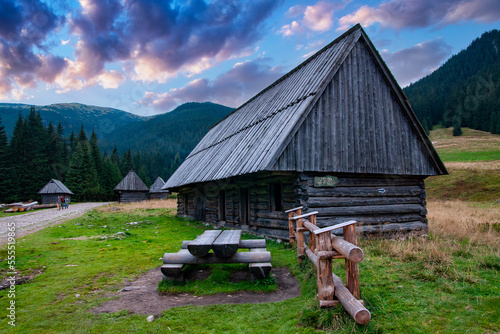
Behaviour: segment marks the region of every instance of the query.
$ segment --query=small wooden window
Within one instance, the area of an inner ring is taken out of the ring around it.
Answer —
[[[270,205],[271,211],[283,211],[282,194],[282,188],[281,183],[272,183],[270,186]]]
[[[226,221],[226,197],[225,190],[220,190],[219,193],[219,221]]]

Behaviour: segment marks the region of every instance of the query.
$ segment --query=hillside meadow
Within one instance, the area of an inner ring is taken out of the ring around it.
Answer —
[[[175,217],[175,200],[157,201],[124,205],[113,204],[88,213],[81,217],[43,230],[16,241],[16,268],[22,276],[35,278],[16,287],[16,328],[9,326],[3,310],[0,325],[8,333],[166,333],[315,333],[319,332],[332,333],[489,333],[500,332],[500,224],[498,160],[482,159],[457,161],[442,156],[451,175],[427,179],[429,236],[409,239],[403,237],[390,240],[361,240],[361,246],[366,256],[360,264],[361,294],[373,317],[367,326],[358,326],[342,308],[326,310],[317,308],[315,269],[306,261],[299,266],[295,250],[287,244],[268,240],[267,247],[272,253],[274,267],[287,267],[299,281],[301,292],[299,297],[279,302],[260,304],[185,306],[165,310],[151,322],[146,321],[146,315],[134,314],[126,310],[113,313],[94,313],[93,308],[117,296],[117,291],[153,268],[159,268],[163,252],[177,252],[183,240],[193,239],[211,226]],[[430,135],[440,153],[460,154],[464,156],[478,148],[478,152],[499,151],[498,145],[466,140],[468,131],[456,142],[442,128]],[[229,287],[232,294],[237,289],[227,277],[220,277],[203,286],[207,295],[217,287]],[[4,246],[0,251],[0,279],[7,276],[7,250]],[[0,309],[5,310],[10,303],[6,289],[0,292]],[[339,277],[344,275],[342,261],[335,261],[334,270]],[[261,291],[274,289],[264,284]],[[472,134],[469,139],[480,136]]]

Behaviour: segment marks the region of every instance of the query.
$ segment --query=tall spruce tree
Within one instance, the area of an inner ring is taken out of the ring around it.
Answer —
[[[38,191],[51,179],[51,173],[48,161],[48,145],[49,143],[47,133],[42,121],[40,114],[36,111],[34,106],[32,106],[27,118],[27,125],[26,130],[29,135],[26,138],[26,147],[27,155],[26,168],[30,172],[23,176],[26,180],[26,198],[23,200],[34,199],[38,197]]]
[[[26,146],[28,134],[27,135],[26,123],[21,113],[19,113],[12,135],[9,145],[9,150],[8,154],[11,167],[10,170],[10,191],[7,201],[21,201],[27,194],[27,187],[26,180],[24,177],[29,171],[27,165],[28,155]]]
[[[9,177],[10,179],[9,170],[8,145],[7,134],[6,136],[5,128],[2,123],[1,117],[0,119],[0,203],[3,203],[7,201],[9,192],[10,192],[9,187]]]

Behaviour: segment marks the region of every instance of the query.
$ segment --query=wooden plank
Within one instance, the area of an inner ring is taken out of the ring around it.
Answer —
[[[183,249],[177,253],[165,253],[163,259],[163,264],[203,264],[226,263],[252,263],[271,262],[271,254],[269,251],[261,252],[238,252],[231,257],[223,258],[217,257],[214,253],[210,253],[203,257],[194,256],[190,254],[188,250]]]
[[[296,216],[290,218],[288,219],[295,220],[296,220],[308,217],[312,215],[315,215],[319,213],[317,211],[313,211],[313,212],[308,213]]]
[[[418,204],[396,204],[392,205],[366,206],[338,207],[316,208],[318,216],[322,217],[326,216],[345,215],[363,215],[386,214],[395,214],[414,213],[418,213],[423,214],[425,209],[422,205]]]
[[[212,248],[216,256],[225,258],[233,256],[237,252],[239,248],[240,241],[242,230],[225,230],[218,236],[212,244]]]
[[[336,197],[323,196],[319,197],[312,197],[308,200],[309,208],[314,209],[321,207],[337,207],[360,206],[380,205],[403,204],[417,204],[421,203],[422,199],[418,196],[404,197]]]
[[[310,230],[316,235],[317,235],[321,233],[327,232],[340,228],[354,224],[356,224],[356,221],[352,220],[343,223],[332,226]]]
[[[323,197],[327,196],[342,197],[384,197],[401,196],[405,197],[410,196],[419,196],[421,192],[421,188],[416,185],[414,186],[390,186],[360,187],[346,187],[324,188],[317,188],[310,186],[307,191],[308,195],[312,197]]]
[[[332,277],[332,260],[329,258],[317,258],[317,276],[318,298],[320,300],[333,300],[335,287]],[[324,233],[316,236],[317,240],[317,251],[330,251],[332,248],[331,242],[331,238],[329,233]]]
[[[219,230],[208,230],[194,240],[189,243],[188,248],[189,252],[194,256],[202,257],[207,255],[209,252],[215,239],[223,232]],[[178,263],[183,263],[182,261]]]
[[[291,209],[285,211],[285,213],[288,213],[303,209],[303,206],[301,206]]]
[[[240,249],[261,248],[265,248],[266,246],[266,240],[264,239],[249,239],[247,240],[240,240],[239,247]],[[187,249],[190,242],[193,242],[191,241],[183,241],[182,244],[182,249]]]

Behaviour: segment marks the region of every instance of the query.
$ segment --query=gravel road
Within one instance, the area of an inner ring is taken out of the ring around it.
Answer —
[[[16,238],[24,237],[25,235],[33,233],[48,226],[56,224],[60,224],[67,220],[81,216],[85,213],[97,207],[109,204],[105,202],[98,203],[92,203],[70,204],[68,209],[58,211],[57,208],[38,210],[24,214],[0,218],[0,245],[6,244],[8,236],[8,224],[14,222],[16,225]]]

